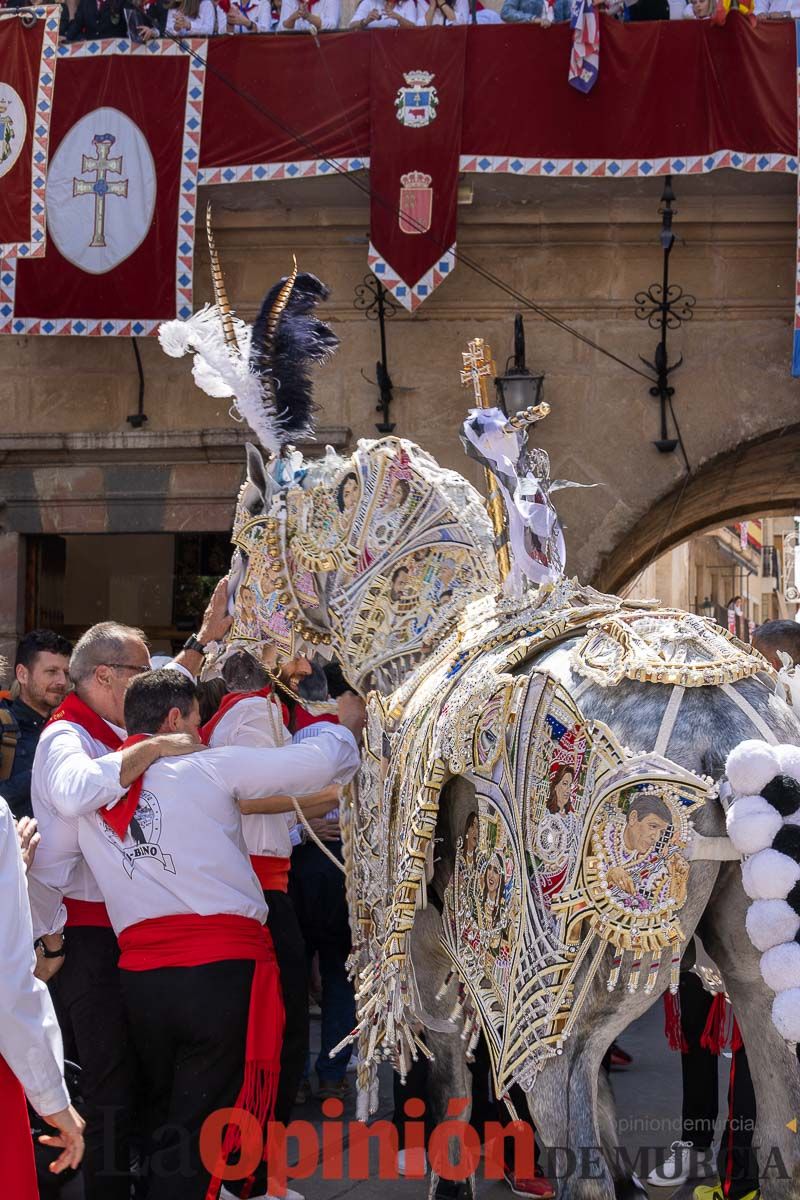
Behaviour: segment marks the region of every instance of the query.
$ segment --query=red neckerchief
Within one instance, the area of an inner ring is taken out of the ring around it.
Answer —
[[[46,725],[62,720],[81,726],[91,737],[100,742],[110,751],[118,751],[122,746],[122,740],[112,727],[72,691],[51,715]]]
[[[339,719],[337,715],[333,714],[322,714],[317,716],[313,715],[307,710],[299,704],[296,704],[292,716],[291,732],[296,733],[305,728],[311,725],[323,722],[327,722],[335,724],[339,724]]]
[[[117,835],[121,840],[125,837],[139,802],[143,784],[144,772],[134,780],[124,797],[112,807],[106,806],[102,807],[99,812],[104,821]],[[150,735],[144,734],[138,734],[127,737],[119,749],[123,749],[147,740]]]
[[[267,698],[273,694],[273,688],[269,685],[260,690],[245,692],[231,692],[224,696],[217,711],[211,719],[200,728],[200,737],[204,744],[208,746],[212,734],[217,725],[230,709],[242,700],[256,697]],[[281,704],[282,714],[284,725],[288,727],[289,714],[286,706]]]

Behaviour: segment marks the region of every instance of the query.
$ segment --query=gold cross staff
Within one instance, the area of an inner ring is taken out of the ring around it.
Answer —
[[[96,149],[96,156],[82,155],[81,173],[95,172],[95,181],[88,181],[73,178],[73,196],[93,194],[95,198],[93,235],[90,247],[105,247],[105,216],[106,196],[110,194],[127,198],[128,190],[128,179],[110,182],[105,178],[109,172],[120,174],[122,170],[123,156],[108,157],[110,150],[116,139],[113,134],[99,134],[94,136],[93,143]]]
[[[488,380],[495,377],[495,367],[490,348],[481,337],[470,341],[466,352],[462,352],[463,369],[461,373],[461,382],[464,387],[472,387],[475,406],[484,409],[494,407],[488,392]],[[504,505],[494,475],[488,468],[484,468],[487,493],[487,508],[493,528],[495,554],[501,583],[510,575],[511,565]]]

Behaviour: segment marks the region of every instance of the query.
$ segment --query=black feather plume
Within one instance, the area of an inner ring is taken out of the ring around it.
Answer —
[[[267,293],[253,327],[249,364],[252,371],[263,379],[266,401],[274,404],[276,424],[286,441],[312,431],[314,408],[309,368],[312,363],[322,362],[337,349],[340,341],[326,324],[313,315],[316,305],[328,297],[329,291],[319,279],[309,273],[298,273],[283,311],[274,323],[274,310],[288,277],[281,280]]]

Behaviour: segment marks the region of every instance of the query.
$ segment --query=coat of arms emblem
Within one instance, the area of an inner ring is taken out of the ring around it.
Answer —
[[[404,234],[418,234],[425,233],[430,229],[432,216],[433,193],[431,176],[418,171],[413,171],[401,176],[401,183],[398,220],[400,229]]]
[[[431,85],[435,76],[424,71],[416,70],[403,74],[406,86],[398,89],[395,105],[397,119],[406,127],[419,128],[427,126],[437,115],[438,98],[436,88]]]

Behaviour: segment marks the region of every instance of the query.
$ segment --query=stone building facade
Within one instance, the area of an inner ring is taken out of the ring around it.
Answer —
[[[674,179],[677,196],[672,279],[698,299],[694,319],[672,337],[671,354],[685,359],[674,375],[675,407],[693,475],[687,478],[681,454],[658,454],[658,406],[645,379],[529,310],[525,314],[529,366],[542,370],[552,414],[535,432],[552,457],[553,474],[598,486],[559,494],[572,571],[603,586],[621,587],[657,555],[695,531],[745,516],[799,511],[800,382],[789,376],[795,276],[796,186],[791,176],[724,172]],[[188,361],[166,359],[154,339],[140,339],[145,423],[136,428],[140,386],[134,349],[128,339],[0,338],[0,499],[0,642],[6,646],[31,623],[57,624],[71,632],[110,614],[145,626],[158,646],[174,643],[192,623],[191,605],[227,556],[226,536],[243,467],[244,428],[193,384]],[[499,369],[510,354],[515,300],[481,276],[484,268],[646,375],[658,337],[634,316],[634,295],[661,276],[659,179],[522,179],[500,175],[465,178],[459,208],[459,263],[455,272],[413,316],[400,310],[387,324],[388,364],[395,391],[391,416],[397,434],[415,440],[445,463],[479,479],[457,440],[467,398],[459,385],[460,353],[470,338],[480,334],[491,344]],[[343,449],[376,434],[378,330],[353,304],[354,290],[367,272],[368,211],[365,197],[346,177],[208,188],[230,297],[242,316],[252,319],[265,289],[290,266],[292,255],[332,287],[325,314],[341,339],[341,351],[318,375],[319,441]],[[198,305],[210,295],[207,251],[198,239],[194,297]]]

